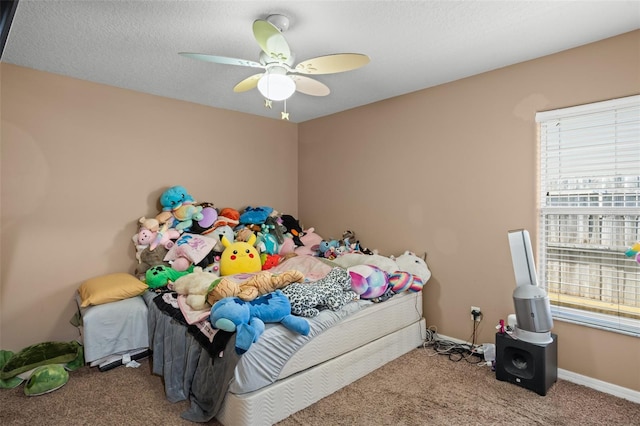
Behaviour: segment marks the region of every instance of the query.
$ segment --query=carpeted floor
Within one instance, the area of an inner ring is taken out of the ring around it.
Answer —
[[[571,425],[640,425],[640,405],[635,403],[561,380],[554,384],[544,397],[526,389],[495,379],[495,374],[486,366],[479,366],[463,360],[455,362],[443,355],[435,355],[431,350],[419,348],[414,350],[326,398],[280,422],[278,426],[309,425]],[[25,397],[22,384],[16,389],[0,390],[0,425],[194,425],[180,418],[180,413],[188,409],[188,402],[171,403],[166,400],[161,378],[151,375],[149,360],[144,359],[139,368],[120,367],[103,373],[86,367],[71,373],[69,382],[59,390],[37,397]]]

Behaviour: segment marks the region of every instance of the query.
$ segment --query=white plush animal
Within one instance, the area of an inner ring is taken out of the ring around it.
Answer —
[[[430,278],[431,272],[426,263],[425,259],[419,257],[414,253],[406,250],[402,255],[401,255],[394,259],[397,265],[397,270],[408,272],[421,278],[425,285]]]
[[[182,276],[173,283],[174,290],[179,294],[186,295],[186,302],[193,310],[202,310],[210,307],[207,303],[207,296],[212,283],[220,277],[212,272],[206,272],[200,267],[195,267],[193,272]]]
[[[396,258],[392,256],[388,257],[380,255],[366,255],[354,253],[345,254],[336,258],[332,262],[348,270],[359,265],[372,265],[377,267],[384,271],[388,274],[390,288],[396,293],[404,291],[409,291],[416,292],[421,291],[423,287],[431,277],[431,273],[424,259],[409,251],[405,251],[404,253]]]

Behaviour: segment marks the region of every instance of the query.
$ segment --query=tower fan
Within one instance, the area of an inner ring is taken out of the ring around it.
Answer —
[[[550,329],[554,328],[550,308],[550,303],[546,291],[538,286],[536,271],[529,233],[525,230],[513,230],[508,232],[509,241],[513,266],[516,282],[516,287],[513,293],[513,298],[516,315],[516,322],[513,332],[513,337],[524,341],[543,346],[553,342]]]

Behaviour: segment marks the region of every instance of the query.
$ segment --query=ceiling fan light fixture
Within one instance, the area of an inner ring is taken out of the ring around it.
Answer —
[[[286,70],[281,67],[273,67],[258,80],[257,87],[261,94],[267,99],[274,101],[281,101],[289,98],[296,92],[296,84],[290,77],[286,75]]]
[[[288,114],[286,110],[286,100],[292,96],[296,91],[306,95],[315,96],[328,96],[331,90],[323,83],[311,77],[299,74],[333,74],[357,69],[367,64],[370,60],[367,55],[356,53],[336,53],[308,59],[295,65],[295,57],[282,33],[289,28],[290,21],[285,15],[275,14],[269,15],[266,19],[258,19],[254,21],[252,27],[254,37],[260,48],[259,62],[243,59],[197,53],[179,52],[184,56],[204,61],[227,65],[261,68],[263,72],[249,76],[234,86],[233,91],[237,93],[245,92],[257,88],[265,100],[265,107],[272,108],[272,101],[284,101],[284,110],[282,114],[282,119],[288,120]]]
[[[285,31],[289,28],[290,22],[289,18],[287,16],[279,14],[275,14],[267,16],[266,21],[270,23],[275,27],[281,32]]]

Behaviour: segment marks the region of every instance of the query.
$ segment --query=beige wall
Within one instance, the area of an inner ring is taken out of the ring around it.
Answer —
[[[8,65],[1,64],[1,203],[2,211],[0,348],[14,350],[39,341],[74,339],[78,333],[67,323],[74,310],[73,293],[83,279],[104,273],[133,270],[134,260],[130,239],[138,216],[156,214],[159,194],[169,185],[182,184],[200,201],[212,201],[217,207],[268,204],[295,215],[325,237],[337,237],[347,228],[353,229],[363,244],[387,254],[399,254],[406,249],[427,253],[433,276],[425,290],[426,319],[439,333],[466,340],[471,334],[470,305],[480,306],[485,314],[478,342],[491,342],[497,321],[512,312],[513,275],[506,237],[507,230],[520,227],[535,230],[535,111],[640,93],[640,31],[569,51],[297,125],[127,91]],[[557,322],[560,368],[640,391],[640,347],[638,339]]]
[[[1,101],[2,124],[1,137],[1,307],[0,348],[15,351],[40,341],[76,339],[78,332],[68,323],[74,311],[73,293],[84,279],[111,272],[133,272],[135,264],[133,244],[130,239],[137,230],[137,219],[142,216],[155,216],[159,210],[158,197],[168,186],[183,185],[199,201],[213,202],[216,207],[244,208],[248,205],[270,205],[297,216],[297,125],[289,123],[142,94],[9,65],[1,64]]]
[[[513,311],[512,295],[514,280],[507,238],[507,230],[521,228],[536,231],[536,112],[640,93],[640,30],[597,43],[304,123],[299,126],[299,203],[300,217],[324,236],[335,239],[346,229],[352,229],[364,245],[387,255],[397,255],[408,249],[421,253],[426,252],[434,276],[426,286],[424,307],[428,325],[437,327],[438,333],[465,340],[471,337],[470,305],[479,306],[484,313],[477,342],[494,342],[495,325]],[[559,366],[564,369],[640,391],[640,344],[638,339],[556,321],[554,330],[559,336]]]

